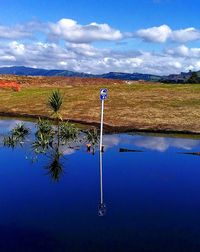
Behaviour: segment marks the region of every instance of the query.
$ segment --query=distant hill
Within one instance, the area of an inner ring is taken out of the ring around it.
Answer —
[[[174,83],[182,83],[186,82],[189,77],[191,76],[191,72],[185,73],[183,72],[179,74],[173,74],[166,76],[161,76],[149,74],[134,73],[112,72],[97,75],[78,72],[71,71],[67,70],[52,70],[33,68],[21,66],[13,66],[11,67],[1,67],[0,70],[0,74],[9,74],[35,76],[59,76],[72,77],[103,78],[112,79],[127,80],[131,80],[135,81],[140,80],[157,82]],[[197,72],[199,76],[200,78],[200,71]]]
[[[39,76],[66,76],[71,77],[69,76],[80,77],[87,77],[90,75],[88,74],[82,73],[65,70],[52,70],[33,68],[21,66],[13,66],[11,67],[4,67],[0,68],[0,74],[9,74],[22,75]]]
[[[181,74],[171,74],[167,76],[162,76],[159,81],[161,82],[168,83],[186,83],[187,81],[191,76],[192,72],[191,71],[186,73],[184,72],[179,73]],[[199,77],[200,77],[200,71],[198,71],[196,72]]]
[[[191,73],[190,72],[186,73],[182,72],[179,74],[171,74],[167,76],[162,76],[160,80],[160,82],[171,83],[183,83],[187,81],[187,80],[191,75]]]
[[[159,81],[161,77],[156,75],[147,74],[135,73],[129,73],[115,72],[112,72],[104,74],[101,75],[97,75],[97,77],[105,78],[109,79],[113,79],[130,80],[137,80],[154,81]]]
[[[0,74],[13,74],[17,75],[42,76],[55,76],[76,77],[86,77],[91,78],[89,77],[96,78],[106,78],[110,79],[131,80],[137,80],[154,81],[158,81],[160,78],[160,76],[152,75],[149,74],[131,73],[110,72],[110,73],[96,75],[92,74],[83,73],[65,70],[54,70],[40,69],[27,67],[21,66],[15,66],[11,67],[4,67],[0,68]]]

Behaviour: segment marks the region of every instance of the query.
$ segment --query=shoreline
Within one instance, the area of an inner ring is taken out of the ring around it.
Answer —
[[[159,129],[148,127],[142,127],[127,125],[112,125],[105,123],[104,124],[104,132],[107,133],[115,134],[120,133],[150,133],[157,134],[155,133],[170,135],[168,134],[185,135],[192,135],[199,136],[200,138],[200,132],[195,131],[191,130],[182,130],[166,128],[160,126],[160,128]],[[33,119],[38,119],[39,117],[43,119],[54,120],[48,116],[40,115],[33,115],[25,113],[6,112],[0,112],[0,117],[10,118]],[[88,126],[95,127],[99,129],[100,127],[100,122],[95,121],[83,120],[76,119],[70,118],[66,118],[62,120],[64,121],[68,121],[72,123],[75,123],[80,124],[84,126]]]

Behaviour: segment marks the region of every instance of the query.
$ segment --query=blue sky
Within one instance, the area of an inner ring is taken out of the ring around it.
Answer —
[[[113,71],[138,72],[160,74],[177,73],[181,71],[196,70],[200,70],[200,29],[198,20],[200,5],[200,1],[196,0],[186,1],[182,0],[125,0],[121,1],[101,0],[96,1],[92,0],[76,0],[72,1],[64,0],[50,1],[44,0],[40,1],[36,0],[0,0],[1,13],[0,18],[0,66],[22,65],[34,67],[65,69],[95,73],[101,73]]]

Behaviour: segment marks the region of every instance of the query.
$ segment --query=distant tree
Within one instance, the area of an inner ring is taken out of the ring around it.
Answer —
[[[196,72],[192,72],[191,75],[187,81],[187,83],[196,84],[200,83],[200,78],[199,78],[197,73]]]

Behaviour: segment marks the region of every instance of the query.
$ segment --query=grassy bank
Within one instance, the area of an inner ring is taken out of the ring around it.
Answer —
[[[105,104],[105,124],[125,130],[132,129],[136,130],[171,131],[176,131],[200,133],[200,85],[180,85],[158,84],[145,84],[137,83],[129,85],[125,83],[118,83],[112,82],[106,85],[109,81],[104,80],[103,84],[90,85],[86,83],[79,85],[68,85],[59,87],[64,96],[64,103],[62,112],[63,118],[92,123],[99,122],[100,103],[99,98],[99,90],[102,86],[109,88],[109,97]],[[21,115],[25,114],[34,116],[35,115],[49,116],[50,112],[46,105],[47,98],[52,91],[57,88],[56,85],[52,86],[23,86],[21,92],[14,92],[10,90],[0,90],[0,113],[10,113],[14,115]]]

